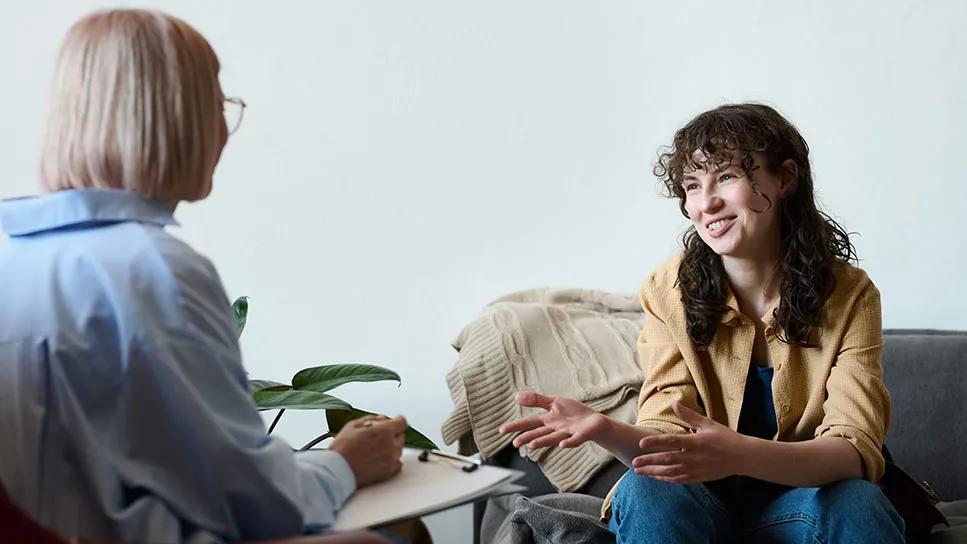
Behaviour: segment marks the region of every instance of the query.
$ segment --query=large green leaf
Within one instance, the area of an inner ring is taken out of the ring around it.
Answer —
[[[236,326],[237,336],[241,336],[246,324],[248,311],[248,296],[244,296],[236,299],[233,304],[233,308]]]
[[[426,449],[439,449],[437,445],[424,435],[411,427],[408,428],[405,434],[405,445],[413,448]]]
[[[329,427],[329,432],[334,435],[338,433],[346,424],[353,420],[369,415],[373,415],[373,413],[353,408],[348,410],[330,409],[326,411],[327,422]],[[439,449],[436,445],[423,434],[411,427],[408,427],[404,436],[406,446],[423,449]]]
[[[275,387],[271,387],[254,392],[253,399],[257,407],[262,410],[279,408],[296,409],[349,410],[353,408],[344,401],[330,395],[311,391],[302,391],[290,389],[282,389]]]
[[[266,380],[251,380],[250,383],[251,390],[253,393],[260,391],[269,389],[274,390],[285,390],[292,389],[291,386],[277,382]]]
[[[355,382],[396,381],[401,384],[401,379],[396,372],[379,366],[357,363],[325,365],[302,370],[293,377],[292,384],[295,389],[319,392],[325,392],[346,383]]]
[[[326,416],[329,432],[335,435],[348,423],[353,420],[358,419],[367,415],[373,415],[372,413],[362,410],[353,408],[349,410],[331,410],[327,411]]]

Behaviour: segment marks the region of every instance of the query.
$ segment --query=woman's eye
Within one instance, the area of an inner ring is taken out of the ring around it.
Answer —
[[[686,191],[691,192],[691,191],[696,190],[700,188],[700,184],[696,183],[689,183],[685,185],[685,187]]]
[[[725,182],[733,180],[735,176],[731,174],[725,174],[720,177],[720,182]]]

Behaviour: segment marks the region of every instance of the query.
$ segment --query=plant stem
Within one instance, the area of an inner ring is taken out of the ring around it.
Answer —
[[[305,451],[326,439],[334,436],[332,433],[328,432],[311,441],[300,449],[300,451]]]
[[[268,435],[272,435],[271,434],[285,411],[284,407],[278,411],[278,412],[276,416],[270,426],[267,432]]]

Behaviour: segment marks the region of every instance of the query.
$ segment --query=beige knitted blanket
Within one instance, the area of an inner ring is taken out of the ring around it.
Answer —
[[[464,328],[452,344],[460,355],[446,377],[455,408],[442,427],[443,440],[448,444],[459,441],[459,453],[466,454],[480,452],[484,458],[490,457],[512,442],[512,436],[499,436],[498,427],[505,422],[543,410],[522,408],[515,401],[516,391],[528,390],[578,399],[598,411],[630,423],[636,420],[637,398],[642,382],[642,372],[638,363],[636,343],[643,323],[643,313],[636,296],[581,289],[551,289],[543,288],[513,293],[490,303],[478,318]],[[577,490],[614,457],[606,450],[591,442],[573,449],[545,448],[526,452],[527,456],[538,463],[552,484],[564,492]]]

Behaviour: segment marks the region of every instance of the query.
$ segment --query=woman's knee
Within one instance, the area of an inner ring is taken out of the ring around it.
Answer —
[[[890,503],[877,484],[861,479],[846,479],[821,487],[817,495],[817,499],[824,504],[827,509],[834,510],[850,509],[850,505],[889,505]]]
[[[647,515],[661,514],[665,512],[673,512],[677,515],[682,514],[692,508],[700,510],[703,506],[703,501],[696,494],[702,491],[693,488],[698,486],[667,483],[645,476],[640,476],[629,470],[621,480],[613,498],[613,510],[626,512],[632,511]]]
[[[815,496],[821,519],[832,529],[861,528],[876,528],[880,531],[902,537],[904,526],[902,519],[877,484],[862,479],[848,479],[824,486]]]
[[[703,484],[672,484],[637,475],[629,471],[618,486],[612,502],[612,516],[608,527],[617,537],[618,542],[650,543],[655,542],[702,542],[711,539],[715,541],[727,541],[731,538],[732,527],[723,507]]]

